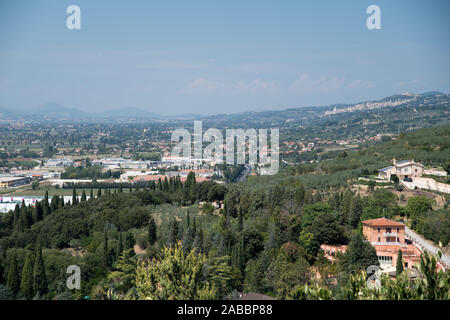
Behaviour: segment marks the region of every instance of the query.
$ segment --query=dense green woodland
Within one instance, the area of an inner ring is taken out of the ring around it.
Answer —
[[[46,198],[34,208],[23,206],[3,215],[0,220],[0,299],[234,299],[238,292],[256,292],[282,299],[449,299],[450,272],[435,272],[436,257],[423,256],[420,267],[421,277],[412,281],[399,269],[397,279],[381,278],[381,289],[371,288],[366,281],[366,267],[379,264],[375,250],[362,236],[362,220],[383,217],[403,220],[423,235],[446,246],[450,241],[450,215],[447,205],[442,209],[434,210],[432,201],[424,196],[409,197],[406,206],[399,206],[397,196],[388,188],[372,188],[366,197],[352,192],[347,181],[360,175],[370,174],[394,157],[398,159],[411,157],[426,164],[445,165],[449,159],[449,125],[422,130],[401,136],[397,140],[364,150],[348,152],[340,157],[319,163],[285,168],[275,177],[256,177],[245,182],[223,185],[212,182],[197,183],[192,172],[183,184],[178,178],[162,181],[124,193],[121,189],[99,189],[88,201],[85,190],[79,202],[75,190],[71,204],[64,205],[61,197]],[[348,244],[348,250],[333,263],[327,260],[320,249],[320,244]],[[68,290],[66,284],[68,265],[78,265],[81,269],[81,290]]]

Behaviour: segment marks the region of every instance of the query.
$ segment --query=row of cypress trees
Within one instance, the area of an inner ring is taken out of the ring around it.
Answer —
[[[33,250],[32,246],[28,246],[26,250],[26,256],[24,265],[20,273],[15,251],[12,252],[8,266],[9,266],[6,275],[6,285],[16,297],[18,294],[27,299],[31,299],[36,296],[42,296],[48,293],[48,283],[45,271],[44,261],[41,248],[38,244]]]

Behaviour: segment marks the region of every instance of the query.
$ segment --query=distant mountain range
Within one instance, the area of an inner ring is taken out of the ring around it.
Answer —
[[[226,121],[229,120],[239,120],[243,121],[245,118],[282,117],[287,119],[292,118],[309,113],[313,113],[317,116],[324,116],[342,113],[374,109],[386,107],[393,107],[408,104],[408,105],[423,106],[437,104],[450,104],[450,95],[436,91],[431,91],[421,94],[405,93],[397,94],[375,101],[368,101],[351,104],[338,104],[316,107],[301,107],[282,110],[266,111],[254,111],[235,114],[219,114],[211,116],[205,116],[197,114],[186,114],[174,116],[163,116],[153,112],[137,107],[129,107],[99,112],[84,112],[78,109],[68,107],[52,102],[47,103],[38,107],[30,109],[13,109],[0,106],[0,119],[17,119],[34,117],[33,121],[38,117],[43,120],[89,121],[110,120],[134,120],[138,121],[151,120],[159,121],[168,120],[191,120],[198,119]]]

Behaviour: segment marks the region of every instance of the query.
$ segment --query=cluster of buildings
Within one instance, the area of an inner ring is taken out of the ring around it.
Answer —
[[[62,158],[56,158],[52,159],[48,159],[45,163],[45,167],[63,167],[72,166],[74,165],[74,161],[72,159]]]
[[[24,185],[30,184],[32,180],[32,178],[31,177],[11,176],[2,176],[4,177],[0,177],[0,188],[7,188],[18,187]]]
[[[392,175],[396,175],[400,180],[411,179],[414,177],[419,177],[423,174],[424,170],[424,166],[420,163],[414,162],[414,160],[405,160],[397,162],[395,158],[393,160],[393,165],[378,170],[378,177],[384,180],[391,180]]]
[[[183,157],[175,157],[167,156],[158,161],[146,160],[140,161],[136,161],[128,159],[120,158],[111,158],[97,159],[92,161],[92,164],[101,166],[106,169],[140,169],[144,170],[147,169],[154,169],[169,168],[174,166],[190,168],[196,169],[202,167],[213,167],[217,164],[213,160],[209,159],[195,159]]]
[[[384,272],[393,272],[396,268],[398,258],[399,250],[402,252],[403,269],[410,269],[414,266],[420,264],[420,256],[422,252],[420,248],[414,244],[407,237],[405,233],[405,224],[385,218],[379,218],[362,221],[363,227],[363,233],[365,237],[371,244],[375,248],[380,265],[380,269]],[[347,245],[327,245],[323,244],[321,248],[324,252],[326,257],[330,260],[334,261],[338,253],[343,253],[347,250]],[[438,269],[445,268],[438,262]]]
[[[412,95],[409,93],[405,93],[405,98],[393,100],[377,102],[367,102],[358,104],[343,108],[339,108],[335,107],[332,111],[325,111],[324,115],[336,115],[336,114],[352,112],[364,110],[371,110],[386,107],[391,107],[400,105],[408,103],[416,100],[416,97],[409,97]]]
[[[31,184],[32,181],[39,181],[47,179],[56,179],[60,177],[61,173],[59,172],[38,171],[34,170],[21,170],[16,172],[3,175],[0,176],[0,188],[11,188],[18,187]]]
[[[91,164],[102,166],[105,170],[124,169],[118,182],[125,182],[129,181],[138,182],[145,182],[162,180],[177,176],[179,176],[181,181],[186,180],[187,176],[191,171],[195,173],[197,182],[210,180],[214,175],[218,176],[222,176],[220,170],[214,170],[216,163],[210,159],[194,159],[190,158],[165,156],[159,161],[134,161],[122,158],[110,158],[93,160]]]
[[[0,196],[0,213],[6,213],[10,211],[15,209],[16,205],[20,207],[24,204],[27,206],[35,206],[36,203],[41,201],[45,198],[41,196]],[[73,200],[72,196],[63,196],[64,203],[68,203]],[[80,200],[82,196],[78,196],[78,200]],[[50,202],[52,198],[50,195],[49,200]],[[88,195],[85,199],[89,199]]]
[[[363,221],[363,227],[363,233],[376,250],[380,266],[395,267],[397,263],[398,254],[399,250],[402,251],[402,258],[405,269],[410,268],[420,262],[420,258],[421,250],[418,248],[405,238],[405,225],[401,223],[385,218],[380,218]]]
[[[218,171],[215,171],[211,169],[184,169],[186,170],[174,171],[170,171],[163,174],[151,174],[139,175],[133,178],[133,182],[141,182],[158,181],[160,178],[163,182],[165,178],[169,179],[173,177],[179,176],[181,181],[184,182],[187,178],[189,172],[193,172],[196,178],[196,182],[201,182],[211,180],[214,175],[220,176],[222,174]]]
[[[450,194],[450,185],[446,183],[436,181],[435,179],[427,177],[422,177],[424,174],[442,177],[446,177],[447,175],[446,171],[425,170],[425,167],[420,163],[416,162],[413,160],[405,160],[397,162],[394,158],[392,165],[378,170],[378,178],[389,181],[391,180],[393,176],[397,176],[401,184],[408,189],[422,189],[438,191]]]

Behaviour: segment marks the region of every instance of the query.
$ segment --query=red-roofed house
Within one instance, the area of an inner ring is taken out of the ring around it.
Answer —
[[[373,245],[390,244],[395,244],[400,245],[405,244],[405,225],[401,223],[385,218],[377,218],[379,219],[374,219],[362,221],[363,227],[363,233],[366,237]]]
[[[401,223],[385,218],[377,218],[379,219],[374,219],[362,221],[363,227],[363,234],[371,243],[376,250],[380,265],[396,267],[398,251],[402,250],[402,257],[405,268],[410,268],[416,263],[420,262],[420,257],[421,251],[415,246],[411,244],[407,244],[405,240],[405,225]]]

